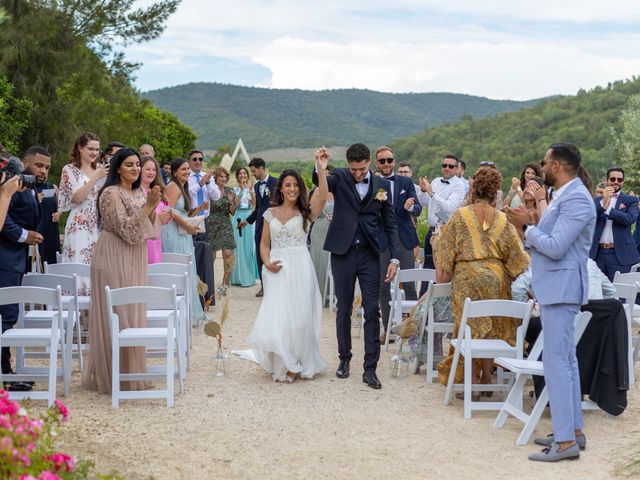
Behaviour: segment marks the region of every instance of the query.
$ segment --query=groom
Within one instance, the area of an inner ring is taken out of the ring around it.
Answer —
[[[329,191],[334,195],[334,213],[323,248],[331,253],[331,265],[338,304],[336,323],[340,363],[336,373],[337,378],[348,378],[351,355],[351,317],[356,277],[360,286],[364,311],[364,330],[365,348],[363,380],[370,388],[381,389],[381,384],[376,374],[377,361],[380,355],[379,325],[380,313],[379,307],[381,270],[379,263],[380,247],[378,241],[378,232],[383,229],[390,247],[391,259],[384,279],[388,284],[394,278],[399,262],[397,258],[398,238],[392,202],[390,181],[372,174],[370,170],[370,151],[364,144],[358,143],[349,147],[346,153],[348,169],[335,169],[327,178]],[[329,157],[327,150],[323,147],[315,154],[320,156],[320,165],[326,168]],[[314,182],[317,183],[317,176],[314,171]]]

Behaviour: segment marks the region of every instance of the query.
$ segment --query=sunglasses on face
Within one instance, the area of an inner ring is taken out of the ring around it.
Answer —
[[[192,158],[192,161],[195,162],[202,162],[203,160],[203,158],[201,157],[196,157]]]
[[[441,166],[442,168],[455,169],[457,166],[457,164],[452,164],[442,163]]]
[[[480,167],[487,166],[494,166],[495,164],[494,162],[488,161],[484,161],[479,164]]]
[[[396,160],[393,158],[379,158],[381,159],[377,159],[377,162],[381,164],[391,164]]]
[[[622,183],[624,182],[624,178],[618,177],[611,177],[607,180],[611,183]]]

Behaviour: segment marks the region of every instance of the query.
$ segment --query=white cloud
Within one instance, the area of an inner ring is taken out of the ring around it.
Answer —
[[[271,70],[273,75],[268,85],[277,88],[323,89],[332,88],[366,88],[385,91],[448,91],[489,96],[493,98],[531,98],[560,93],[570,93],[640,73],[637,51],[640,43],[640,29],[634,29],[640,22],[640,3],[623,0],[594,1],[562,0],[459,0],[447,2],[440,0],[274,0],[244,0],[237,2],[183,0],[162,37],[148,44],[134,46],[127,51],[130,59],[146,63],[138,74],[138,85],[145,90],[147,71],[156,87],[160,81],[157,66],[182,70],[189,79],[189,69],[197,69],[203,56],[246,63],[252,61]],[[225,71],[222,65],[211,77],[211,81],[225,81]]]
[[[640,71],[640,60],[631,61],[625,58],[601,57],[583,52],[574,47],[562,47],[552,44],[512,43],[493,44],[480,42],[411,44],[407,43],[374,43],[356,42],[348,44],[339,44],[327,42],[312,42],[297,38],[287,37],[274,41],[252,60],[272,70],[273,75],[271,85],[275,88],[335,89],[340,88],[364,88],[383,91],[406,92],[442,91],[480,95],[495,98],[528,99],[560,93],[574,93],[580,88],[585,88],[622,78],[627,78]]]

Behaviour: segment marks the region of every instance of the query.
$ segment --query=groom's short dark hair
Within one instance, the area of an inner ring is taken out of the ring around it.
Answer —
[[[552,150],[551,159],[558,160],[561,164],[568,165],[575,172],[581,164],[581,155],[579,150],[574,144],[568,143],[557,143],[550,146],[551,152]]]
[[[357,143],[352,145],[347,149],[346,154],[346,158],[349,163],[355,162],[370,161],[370,151],[367,146],[361,143]]]

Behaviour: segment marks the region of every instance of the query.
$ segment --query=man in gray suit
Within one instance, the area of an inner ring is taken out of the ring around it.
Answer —
[[[580,382],[574,338],[574,318],[582,305],[588,303],[588,274],[586,266],[596,221],[595,207],[591,196],[575,173],[581,162],[581,154],[573,144],[555,144],[550,147],[541,163],[546,184],[554,188],[554,195],[537,226],[529,224],[528,214],[524,206],[507,210],[508,217],[515,226],[523,228],[525,237],[525,246],[529,249],[532,260],[532,287],[540,305],[544,344],[543,358],[545,380],[548,388],[553,428],[553,435],[536,439],[536,443],[547,447],[541,452],[530,455],[529,460],[552,462],[565,459],[577,459],[586,444],[583,428]]]

